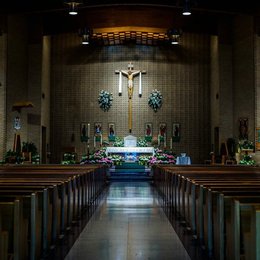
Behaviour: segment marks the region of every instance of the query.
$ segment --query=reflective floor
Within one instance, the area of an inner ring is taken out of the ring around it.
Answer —
[[[169,259],[180,260],[191,259],[160,206],[157,199],[158,198],[154,189],[148,182],[112,182],[109,188],[108,193],[83,230],[65,258],[67,260],[95,259],[96,260],[136,260],[140,259],[145,260],[160,259],[165,260]]]

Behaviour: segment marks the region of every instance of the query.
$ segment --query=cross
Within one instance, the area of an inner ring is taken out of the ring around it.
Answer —
[[[142,80],[141,75],[147,72],[146,71],[136,70],[135,71],[133,65],[131,61],[128,65],[128,70],[116,70],[115,73],[119,73],[119,95],[123,94],[122,93],[122,75],[126,76],[128,79],[128,95],[129,101],[128,99],[129,104],[128,109],[128,123],[129,131],[131,134],[132,130],[132,103],[133,85],[133,80],[136,75],[139,75],[139,97],[143,96],[142,95]]]
[[[128,70],[133,70],[134,67],[131,61],[128,65]]]

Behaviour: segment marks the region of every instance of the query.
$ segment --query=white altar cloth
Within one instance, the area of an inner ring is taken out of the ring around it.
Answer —
[[[106,154],[115,153],[138,153],[142,154],[145,153],[149,153],[154,155],[154,147],[107,147],[106,150]]]

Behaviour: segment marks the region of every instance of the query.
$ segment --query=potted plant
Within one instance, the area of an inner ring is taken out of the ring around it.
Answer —
[[[24,162],[39,163],[39,154],[38,154],[36,145],[32,142],[23,142],[22,145],[22,153]]]
[[[18,155],[20,154],[15,151],[9,150],[5,153],[4,158],[5,163],[17,163],[19,160],[20,162],[19,158],[20,156]]]

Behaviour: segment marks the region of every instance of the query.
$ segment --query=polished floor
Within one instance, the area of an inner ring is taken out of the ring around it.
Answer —
[[[180,260],[191,259],[162,209],[159,204],[156,192],[149,182],[112,182],[109,187],[107,192],[100,205],[96,210],[86,225],[76,241],[66,256],[65,260],[81,260],[85,259],[92,260],[156,260],[160,259],[165,260],[169,259]]]

